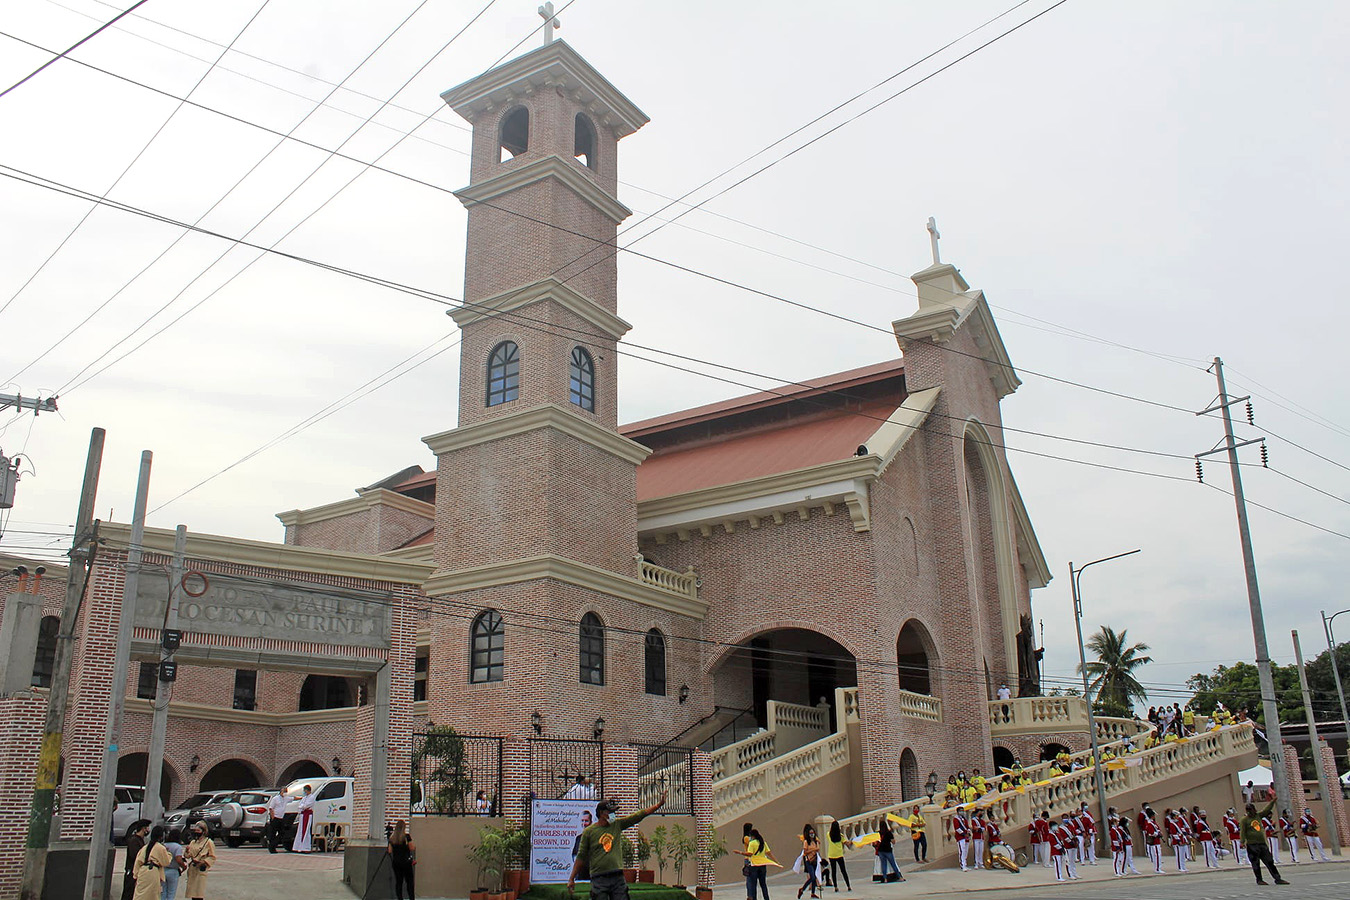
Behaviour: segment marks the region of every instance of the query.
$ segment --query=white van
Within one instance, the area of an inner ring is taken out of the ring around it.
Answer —
[[[303,797],[305,785],[311,786],[315,800],[313,809],[315,825],[336,824],[351,826],[354,803],[354,779],[350,777],[318,777],[298,779],[288,784],[283,792],[288,801],[285,812],[285,832],[288,841],[293,839],[300,801]]]

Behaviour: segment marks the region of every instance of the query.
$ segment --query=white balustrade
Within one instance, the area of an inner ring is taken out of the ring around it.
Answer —
[[[682,572],[664,568],[639,557],[641,579],[644,583],[688,598],[697,601],[698,578],[692,565]]]
[[[900,689],[898,708],[901,714],[910,717],[936,722],[942,722],[942,701],[936,697]]]
[[[716,750],[711,754],[712,766],[712,777],[714,781],[764,762],[773,757],[777,749],[775,732],[769,731],[762,731],[754,735]]]
[[[836,733],[791,752],[724,778],[713,785],[714,823],[724,826],[744,813],[761,806],[774,798],[849,764],[850,756],[847,734]]]

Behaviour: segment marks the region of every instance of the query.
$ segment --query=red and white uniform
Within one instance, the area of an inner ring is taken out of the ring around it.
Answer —
[[[1205,866],[1209,868],[1218,868],[1218,858],[1214,835],[1208,824],[1207,820],[1202,816],[1196,816],[1194,824],[1196,836],[1201,845],[1204,856]]]
[[[1272,858],[1277,866],[1279,863],[1279,832],[1274,824],[1268,816],[1261,819],[1261,824]]]
[[[1223,818],[1223,825],[1233,852],[1235,861],[1240,865],[1245,862],[1245,849],[1241,840],[1240,825],[1236,817],[1232,815],[1226,814]]]
[[[1120,829],[1122,838],[1125,864],[1132,873],[1136,874],[1140,874],[1133,862],[1133,839],[1127,827],[1128,823],[1123,816],[1120,821]]]
[[[1076,847],[1076,837],[1072,834],[1071,830],[1063,825],[1058,825],[1050,827],[1050,850],[1057,881],[1061,881],[1078,878],[1073,851]]]
[[[1095,839],[1096,835],[1095,828],[1095,819],[1087,809],[1083,808],[1079,816],[1079,821],[1082,832],[1080,846],[1080,854],[1092,865],[1096,865]]]
[[[1186,850],[1188,842],[1187,830],[1183,818],[1175,815],[1166,819],[1165,824],[1168,840],[1174,851],[1179,871],[1186,872]]]
[[[1290,852],[1291,860],[1294,864],[1298,864],[1298,847],[1295,828],[1292,822],[1284,816],[1280,816],[1278,822],[1280,830],[1286,840]]]
[[[1309,850],[1310,857],[1316,861],[1315,856],[1320,856],[1321,861],[1329,861],[1318,832],[1318,822],[1310,811],[1305,811],[1300,820],[1299,825]]]
[[[983,868],[986,843],[985,837],[986,833],[986,825],[982,816],[978,812],[970,819],[970,825],[973,847],[973,859],[972,864],[976,868]]]
[[[1052,866],[1051,857],[1051,825],[1047,818],[1043,817],[1035,820],[1036,830],[1040,837],[1041,842],[1039,848],[1042,855],[1041,858],[1042,864],[1047,867]]]
[[[962,871],[968,871],[968,856],[970,836],[970,828],[965,818],[959,814],[952,819],[952,827],[953,837],[957,843],[959,863]]]
[[[1123,877],[1126,873],[1125,858],[1123,836],[1121,829],[1115,825],[1110,825],[1107,835],[1113,862],[1113,871],[1116,877]]]
[[[1155,867],[1155,872],[1161,873],[1162,869],[1161,856],[1162,831],[1155,819],[1146,816],[1141,830],[1144,838],[1147,852]]]
[[[991,819],[986,822],[986,837],[989,847],[993,847],[996,844],[1001,842],[1001,830],[995,821]]]

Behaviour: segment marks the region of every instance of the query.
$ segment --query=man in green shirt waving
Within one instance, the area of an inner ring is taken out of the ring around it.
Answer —
[[[569,893],[574,893],[576,879],[584,865],[588,868],[591,878],[590,897],[594,900],[628,900],[628,892],[623,873],[623,832],[663,806],[668,795],[664,789],[655,804],[634,814],[611,821],[611,816],[617,809],[617,802],[612,799],[601,800],[596,807],[596,821],[582,832],[576,858],[567,885]]]
[[[1281,878],[1266,840],[1261,820],[1270,815],[1276,803],[1272,800],[1263,811],[1258,812],[1254,803],[1246,803],[1245,814],[1240,823],[1241,837],[1246,846],[1248,856],[1255,874],[1257,884],[1267,884],[1262,878],[1260,865],[1263,861],[1277,885],[1285,885],[1290,883]]]

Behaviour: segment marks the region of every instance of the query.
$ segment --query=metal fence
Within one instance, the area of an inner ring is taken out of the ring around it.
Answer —
[[[603,761],[602,743],[598,741],[574,739],[531,738],[530,742],[531,772],[531,790],[536,798],[555,799],[570,795],[584,799],[604,797]],[[576,788],[578,776],[589,779],[587,787],[581,790]]]
[[[503,738],[460,734],[454,731],[437,729],[413,734],[411,767],[413,815],[500,815],[499,805],[502,789]]]
[[[667,793],[667,800],[661,812],[665,814],[692,815],[690,792],[692,749],[667,745],[631,744],[639,753],[638,779],[639,807],[644,808],[654,803],[664,789]]]

